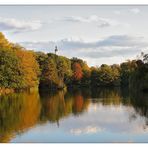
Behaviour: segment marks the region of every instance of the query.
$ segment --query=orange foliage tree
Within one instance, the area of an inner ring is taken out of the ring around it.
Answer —
[[[75,62],[72,67],[73,69],[73,77],[75,81],[80,81],[82,79],[83,75],[82,68],[80,64],[76,62]]]
[[[27,88],[33,87],[38,85],[38,80],[39,70],[39,66],[35,58],[35,54],[31,51],[28,51],[23,49],[19,50],[21,49],[17,50],[16,49],[16,54],[20,60],[22,73],[24,80],[23,78],[24,82],[24,87]]]

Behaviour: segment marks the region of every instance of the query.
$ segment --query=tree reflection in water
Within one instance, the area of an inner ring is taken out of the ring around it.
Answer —
[[[140,92],[136,93],[136,91],[132,91],[131,93],[130,91],[130,97],[131,103],[134,108],[136,112],[137,113],[141,116],[146,118],[146,124],[144,128],[148,127],[148,93],[138,93]],[[136,117],[136,115],[133,115],[133,117]]]
[[[46,93],[44,92],[40,93],[42,105],[41,115],[40,118],[42,122],[48,121],[53,122],[57,122],[58,127],[59,125],[59,121],[60,119],[69,115],[72,113],[75,115],[77,115],[81,113],[87,109],[90,101],[89,99],[85,99],[81,93],[80,89],[79,91],[76,92],[66,93],[63,91],[59,91],[53,94],[54,93]]]
[[[40,107],[41,109],[39,96],[38,92],[31,92],[29,93],[23,93],[13,94],[9,95],[1,96],[0,101],[0,142],[8,142],[11,138],[11,137],[15,136],[15,132],[16,133],[24,132],[27,129],[35,125],[38,121],[40,113]]]
[[[43,124],[47,122],[55,123],[60,127],[60,120],[64,118],[68,118],[70,116],[80,116],[87,112],[89,108],[90,104],[101,104],[105,106],[111,106],[111,105],[115,107],[120,105],[132,107],[137,111],[130,115],[130,121],[135,119],[138,114],[146,119],[144,128],[147,128],[148,124],[148,94],[144,94],[136,93],[136,91],[132,92],[122,88],[101,88],[97,89],[93,88],[92,89],[88,88],[79,89],[64,91],[53,92],[51,93],[34,91],[32,92],[17,93],[3,96],[0,96],[0,142],[9,142],[16,135],[20,134],[23,132],[38,124]]]

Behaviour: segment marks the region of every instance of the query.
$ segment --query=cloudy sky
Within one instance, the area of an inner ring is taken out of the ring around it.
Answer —
[[[101,65],[102,63],[111,64],[116,63],[120,63],[128,59],[133,59],[142,52],[148,52],[148,28],[147,30],[148,22],[147,20],[148,16],[148,6],[0,6],[0,29],[11,42],[19,43],[26,48],[31,49],[38,51],[50,52],[54,52],[55,45],[57,45],[59,50],[58,54],[70,57],[78,57],[84,59],[91,66]]]

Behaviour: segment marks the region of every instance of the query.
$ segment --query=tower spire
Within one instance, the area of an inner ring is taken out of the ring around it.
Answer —
[[[55,54],[56,54],[58,50],[57,46],[55,46]]]

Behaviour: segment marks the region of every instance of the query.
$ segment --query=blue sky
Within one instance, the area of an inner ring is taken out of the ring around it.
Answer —
[[[58,54],[70,57],[78,57],[83,59],[87,61],[90,66],[95,66],[100,65],[103,63],[109,64],[120,63],[128,59],[132,59],[139,55],[141,51],[146,52],[148,51],[148,32],[147,28],[148,24],[147,17],[148,19],[148,6],[55,6],[0,6],[0,29],[11,42],[19,43],[26,48],[36,50],[36,51],[53,52],[56,44],[59,49]]]

